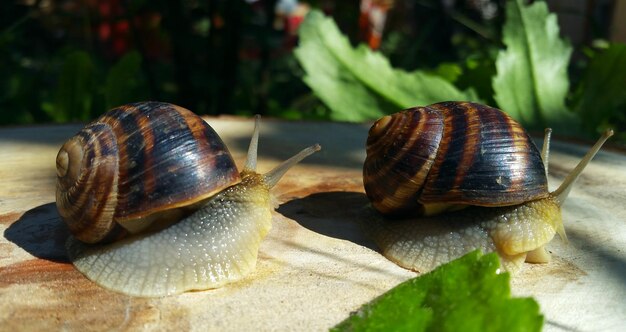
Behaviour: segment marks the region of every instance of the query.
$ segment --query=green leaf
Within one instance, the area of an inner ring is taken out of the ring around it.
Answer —
[[[307,16],[299,31],[300,43],[294,53],[306,72],[304,80],[320,99],[332,110],[331,118],[335,120],[350,121],[360,121],[377,118],[385,114],[418,105],[424,105],[447,100],[477,100],[476,94],[470,90],[462,92],[444,79],[420,71],[410,72],[392,68],[387,58],[363,45],[353,48],[345,36],[341,34],[333,20],[324,16],[321,12],[313,10]]]
[[[443,63],[439,64],[434,70],[427,72],[440,77],[449,82],[453,83],[457,81],[459,77],[463,74],[463,70],[459,64],[453,63]]]
[[[73,120],[79,120],[84,121],[90,118],[92,105],[94,82],[94,75],[95,69],[89,54],[83,51],[72,51],[65,59],[59,79],[58,85],[54,92],[54,102],[51,104],[44,104],[43,110],[50,115],[54,121],[63,122]]]
[[[455,84],[461,88],[466,87],[470,87],[475,90],[480,99],[482,99],[486,104],[495,105],[494,95],[492,83],[492,78],[496,75],[495,58],[479,55],[475,57],[468,57],[465,61],[462,75],[458,79]]]
[[[105,88],[105,93],[106,109],[110,109],[117,106],[131,102],[145,99],[147,95],[147,91],[141,79],[141,56],[138,52],[134,51],[126,54],[108,71]]]
[[[584,128],[587,132],[596,134],[609,127],[613,116],[619,112],[625,115],[626,107],[626,44],[612,44],[610,47],[594,57],[591,62],[586,71],[583,79],[577,89],[575,111],[581,115]]]
[[[497,254],[493,253],[482,256],[477,250],[458,259],[443,265],[429,273],[402,283],[373,301],[363,306],[355,313],[335,327],[332,331],[510,331],[540,331],[543,324],[543,317],[540,313],[538,304],[531,298],[510,298],[509,273],[499,273],[499,260]]]
[[[560,38],[556,15],[549,13],[545,2],[537,1],[525,7],[522,0],[508,0],[506,8],[506,22],[503,28],[503,41],[507,49],[499,52],[496,63],[497,75],[492,81],[498,106],[527,127],[534,129],[541,129],[547,126],[562,127],[571,126],[575,119],[567,110],[564,102],[569,88],[567,68],[572,50],[570,44]]]

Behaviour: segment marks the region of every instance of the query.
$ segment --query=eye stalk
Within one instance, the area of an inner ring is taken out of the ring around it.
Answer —
[[[552,194],[556,199],[560,207],[564,203],[568,196],[571,190],[573,185],[579,177],[583,170],[594,157],[601,148],[606,141],[614,134],[614,130],[606,130],[603,134],[587,153],[574,169],[569,173],[557,190],[555,190]]]

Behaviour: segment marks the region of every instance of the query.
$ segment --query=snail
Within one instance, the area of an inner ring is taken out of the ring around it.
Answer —
[[[424,272],[471,251],[497,252],[505,269],[515,273],[526,262],[547,263],[551,257],[544,247],[557,234],[566,241],[560,209],[578,176],[612,133],[607,131],[554,192],[549,192],[547,181],[550,129],[546,131],[543,148],[540,152],[522,126],[502,111],[485,105],[467,102],[444,102],[422,107],[414,107],[379,119],[370,127],[363,171],[364,187],[371,206],[377,212],[367,213],[366,229],[386,257],[404,268]]]
[[[57,156],[57,181],[56,202],[59,213],[72,234],[66,244],[68,255],[75,267],[87,277],[102,287],[129,295],[151,297],[164,296],[194,290],[216,288],[243,278],[255,269],[260,242],[271,229],[271,212],[274,207],[270,192],[287,170],[306,157],[320,149],[319,144],[308,147],[265,174],[257,174],[256,169],[259,121],[257,117],[244,168],[239,173],[225,144],[211,127],[191,111],[172,104],[157,102],[141,102],[114,108],[86,126],[63,145]]]

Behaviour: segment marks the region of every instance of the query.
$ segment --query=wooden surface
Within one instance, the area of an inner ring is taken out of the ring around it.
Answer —
[[[402,281],[415,275],[387,261],[361,233],[354,219],[356,209],[366,203],[361,181],[361,168],[368,125],[325,123],[292,123],[264,120],[261,129],[259,171],[267,170],[303,147],[318,142],[324,149],[288,173],[274,192],[280,204],[274,215],[273,228],[261,247],[256,271],[245,280],[219,289],[157,299],[134,298],[103,290],[86,279],[67,262],[63,245],[67,234],[54,206],[55,158],[61,143],[81,127],[72,125],[0,129],[0,282],[0,330],[200,330],[315,330],[325,330],[342,320],[353,310]],[[584,173],[564,207],[563,214],[570,244],[555,240],[548,247],[553,254],[553,263],[542,265],[525,264],[524,270],[511,281],[514,295],[536,297],[546,318],[546,330],[623,330],[626,326],[626,156],[602,151]],[[247,119],[220,118],[208,120],[226,142],[239,165],[243,162],[253,123]],[[551,158],[550,186],[553,190],[588,148],[555,141]]]

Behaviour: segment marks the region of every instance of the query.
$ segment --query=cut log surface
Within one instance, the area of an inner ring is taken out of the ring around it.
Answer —
[[[79,130],[81,125],[0,128],[0,263],[0,330],[75,330],[278,331],[319,331],[334,326],[363,304],[417,274],[401,268],[384,258],[363,234],[354,219],[361,207],[367,204],[361,178],[368,125],[318,122],[287,122],[264,119],[261,125],[258,170],[263,173],[306,146],[320,142],[322,150],[288,172],[274,191],[278,204],[271,231],[261,245],[256,271],[243,280],[218,289],[194,292],[161,298],[137,298],[105,290],[88,280],[68,262],[64,246],[68,233],[57,212],[55,204],[55,158],[61,143]],[[525,264],[523,270],[512,278],[512,291],[515,296],[533,296],[545,314],[545,330],[620,330],[626,323],[626,155],[602,150],[584,172],[562,210],[569,243],[555,239],[547,246],[553,257],[549,264]],[[206,119],[225,141],[238,165],[243,164],[253,126],[252,119],[223,117]],[[552,147],[549,182],[551,189],[555,189],[590,146],[554,141]]]

